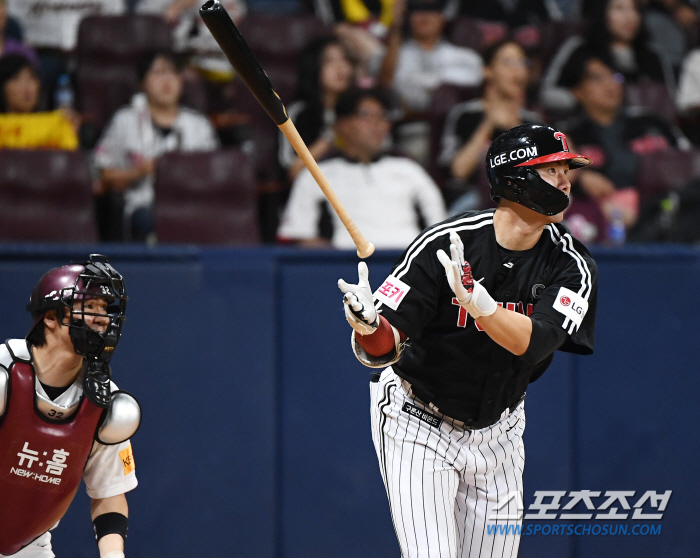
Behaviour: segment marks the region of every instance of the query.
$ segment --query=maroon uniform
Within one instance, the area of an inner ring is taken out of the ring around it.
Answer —
[[[83,398],[77,410],[71,417],[62,421],[50,421],[35,410],[35,375],[31,362],[13,354],[13,362],[9,368],[11,390],[6,412],[0,425],[0,494],[0,553],[8,556],[15,553],[51,528],[66,512],[79,486],[85,465],[93,445],[94,436],[103,410]]]

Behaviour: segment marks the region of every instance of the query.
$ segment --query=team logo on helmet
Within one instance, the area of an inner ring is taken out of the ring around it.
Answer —
[[[566,139],[566,137],[564,133],[558,131],[554,133],[555,140],[556,139],[557,139],[561,141],[563,146],[563,151],[569,152],[568,143]]]

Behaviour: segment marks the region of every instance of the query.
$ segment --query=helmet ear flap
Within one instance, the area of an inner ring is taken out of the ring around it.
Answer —
[[[527,168],[514,168],[512,173],[504,177],[506,180],[513,194],[520,195],[524,194],[530,186],[530,177],[527,172]]]

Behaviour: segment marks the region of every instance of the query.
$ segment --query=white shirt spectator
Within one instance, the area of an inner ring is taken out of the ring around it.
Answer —
[[[452,84],[460,86],[478,86],[483,80],[483,66],[481,56],[472,49],[457,46],[445,40],[441,40],[431,50],[426,51],[415,40],[411,39],[403,43],[399,51],[393,86],[405,106],[411,110],[422,111],[428,108],[433,91],[442,84]]]
[[[132,104],[119,110],[114,116],[95,150],[95,163],[98,169],[111,168],[130,169],[144,159],[150,159],[171,151],[201,151],[214,150],[219,146],[214,128],[206,116],[187,108],[182,107],[169,133],[163,135],[152,122],[145,95],[139,92],[132,100]],[[136,209],[152,206],[154,199],[154,177],[151,175],[144,178],[125,192],[125,201],[124,216],[129,217]]]
[[[341,156],[330,159],[319,164],[341,202],[352,217],[359,230],[379,249],[402,249],[420,233],[417,209],[421,214],[427,226],[445,219],[444,203],[440,191],[431,178],[419,164],[408,158],[384,155],[374,162],[367,164],[351,161]],[[278,233],[279,239],[304,240],[319,238],[318,225],[325,197],[306,168],[294,182]],[[335,213],[331,212],[333,223],[332,245],[339,249],[354,249],[355,244]]]
[[[700,48],[693,50],[688,54],[683,62],[680,77],[679,86],[676,97],[676,105],[679,111],[683,112],[700,107]]]
[[[54,48],[66,51],[72,50],[76,47],[79,24],[84,17],[91,15],[118,15],[126,13],[126,6],[124,0],[7,0],[7,6],[8,14],[19,19],[23,26],[25,33],[25,41],[34,47],[43,48]]]
[[[177,52],[186,52],[190,54],[190,63],[201,69],[219,74],[223,79],[225,75],[232,79],[234,73],[233,68],[199,15],[199,9],[203,2],[198,2],[193,6],[186,9],[179,15],[173,31],[174,47]],[[137,13],[156,15],[163,15],[167,8],[173,4],[174,0],[140,0],[134,8]],[[235,23],[239,24],[244,18],[247,13],[247,6],[245,0],[221,0],[222,5]]]

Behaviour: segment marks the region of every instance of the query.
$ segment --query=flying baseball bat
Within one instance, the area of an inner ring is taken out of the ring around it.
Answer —
[[[275,91],[269,79],[225,9],[218,0],[209,0],[199,10],[200,16],[235,69],[261,105],[286,137],[313,177],[352,238],[357,248],[357,253],[360,258],[368,258],[374,251],[374,246],[365,239],[356,226],[343,206],[317,164],[287,113],[279,96]]]

